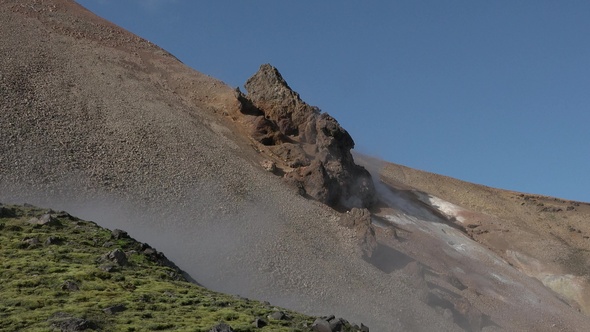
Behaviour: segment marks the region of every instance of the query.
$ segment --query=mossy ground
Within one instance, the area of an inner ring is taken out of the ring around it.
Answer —
[[[32,224],[27,221],[46,212],[37,208],[1,205],[4,212],[0,214],[0,331],[51,331],[51,316],[61,312],[91,321],[97,330],[110,331],[145,331],[154,330],[207,331],[220,322],[226,322],[236,331],[308,331],[315,318],[284,310],[289,320],[273,320],[266,317],[278,309],[262,303],[213,292],[184,280],[175,269],[159,265],[140,251],[141,244],[130,238],[116,240],[112,238],[111,232],[91,222],[83,221],[65,214],[58,215],[56,223],[42,225]],[[100,268],[104,261],[100,258],[117,247],[128,254],[128,264],[107,272]],[[106,314],[103,309],[120,304],[124,305],[126,310],[113,314]],[[254,328],[253,323],[258,316],[269,324],[262,328]],[[69,281],[75,283],[79,290],[69,290],[64,284]],[[107,242],[113,242],[112,246],[107,248],[102,245]],[[54,237],[51,244],[45,243],[49,237]]]

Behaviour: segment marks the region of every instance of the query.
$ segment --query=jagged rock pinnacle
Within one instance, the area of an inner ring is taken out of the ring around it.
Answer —
[[[326,113],[322,113],[317,107],[311,106],[301,100],[299,94],[290,88],[277,69],[269,64],[263,64],[255,75],[248,79],[245,85],[247,95],[238,94],[238,99],[242,105],[242,114],[259,114],[253,122],[252,137],[261,143],[269,146],[273,153],[279,156],[290,168],[285,177],[293,180],[300,184],[307,195],[331,206],[348,208],[357,207],[368,207],[374,203],[375,191],[371,176],[367,170],[355,164],[350,151],[354,146],[354,141],[347,131],[332,117]]]

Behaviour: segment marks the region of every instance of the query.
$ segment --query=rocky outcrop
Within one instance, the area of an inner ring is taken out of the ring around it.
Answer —
[[[253,139],[264,145],[269,146],[269,150],[281,161],[285,169],[283,176],[298,183],[306,195],[334,207],[368,207],[375,202],[375,189],[369,172],[361,166],[355,164],[350,151],[354,146],[354,141],[347,131],[341,127],[333,117],[302,101],[298,93],[291,89],[276,68],[264,63],[259,71],[246,82],[247,96],[236,89],[236,97],[241,105],[240,113],[254,118],[250,120],[250,134]]]

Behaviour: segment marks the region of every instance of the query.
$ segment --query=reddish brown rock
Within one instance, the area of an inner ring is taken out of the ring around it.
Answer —
[[[369,172],[361,166],[356,165],[350,151],[354,146],[354,141],[347,131],[343,129],[333,117],[302,101],[299,95],[290,88],[277,69],[268,64],[260,66],[259,71],[246,82],[247,96],[237,91],[237,97],[242,105],[242,114],[261,114],[253,124],[252,137],[262,144],[275,146],[272,151],[290,168],[296,168],[286,177],[301,183],[306,195],[334,207],[369,207],[374,203],[375,189]]]

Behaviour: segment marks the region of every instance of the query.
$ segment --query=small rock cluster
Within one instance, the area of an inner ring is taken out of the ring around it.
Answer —
[[[128,265],[128,257],[133,254],[139,254],[143,255],[149,260],[159,265],[171,268],[170,277],[177,280],[188,279],[192,282],[197,283],[192,278],[172,262],[162,253],[153,248],[149,244],[139,242],[131,238],[125,230],[115,229],[111,233],[111,240],[130,239],[136,243],[133,250],[123,251],[122,249],[118,248],[108,252],[98,258],[98,262],[101,263],[100,268],[106,272],[114,272],[120,267]],[[107,241],[102,246],[107,248],[113,246],[115,242]]]
[[[369,328],[361,323],[361,325],[351,324],[343,318],[337,318],[333,315],[325,317],[317,318],[314,322],[312,326],[312,330],[318,332],[341,332],[345,331],[364,332],[369,332]]]
[[[317,317],[311,326],[304,326],[305,328],[315,332],[369,332],[369,328],[363,324],[359,326],[355,324],[351,324],[346,320],[342,318],[337,318],[333,315],[322,317]],[[212,327],[208,332],[232,332],[234,331],[230,325],[224,322],[222,322]],[[270,320],[288,320],[292,319],[288,315],[281,311],[275,311],[266,318]],[[254,328],[262,328],[268,325],[267,321],[261,318],[257,318],[253,323]]]

